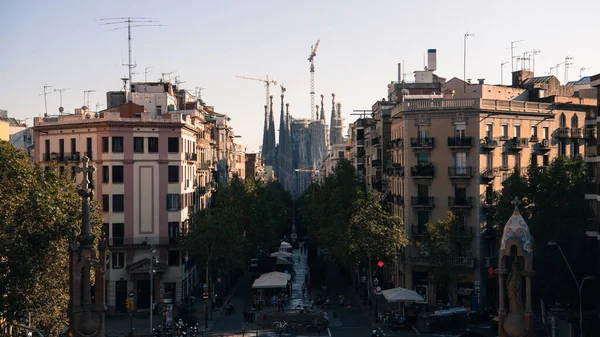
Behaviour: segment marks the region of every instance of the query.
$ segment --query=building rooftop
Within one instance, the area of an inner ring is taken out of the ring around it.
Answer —
[[[0,116],[0,121],[8,122],[10,127],[19,127],[23,126],[21,123],[14,118],[10,117],[6,117]]]
[[[567,82],[566,86],[587,85],[591,84],[591,77],[589,76],[585,76],[576,81],[573,81]]]
[[[528,78],[528,79],[523,82],[524,85],[540,83],[549,83],[550,80],[556,76],[552,75],[548,75],[550,76],[545,76]]]

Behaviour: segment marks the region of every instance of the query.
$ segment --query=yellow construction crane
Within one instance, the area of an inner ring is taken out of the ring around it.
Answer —
[[[320,42],[320,39],[318,39],[315,45],[311,47],[311,52],[309,56],[308,60],[310,63],[310,71],[311,91],[310,93],[311,97],[311,120],[315,120],[315,104],[314,97],[315,93],[314,84],[314,71],[315,73],[314,64],[314,59],[316,55],[316,52]]]
[[[257,81],[265,83],[266,91],[266,101],[265,105],[269,107],[270,99],[270,84],[272,84],[276,86],[279,84],[276,80],[270,79],[268,75],[266,75],[266,79],[261,79],[248,77],[242,76],[236,76],[236,78],[251,80]]]

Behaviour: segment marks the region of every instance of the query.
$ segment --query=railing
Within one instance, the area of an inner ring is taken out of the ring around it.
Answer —
[[[583,138],[582,132],[583,134],[583,129],[581,128],[571,128],[571,138]]]
[[[510,140],[510,147],[513,149],[523,149],[523,148],[528,146],[528,144],[529,140],[526,138],[519,138],[515,137]]]
[[[413,100],[402,102],[401,111],[418,111],[441,110],[473,109],[477,109],[499,111],[507,111],[550,114],[552,113],[552,104],[521,101],[510,101],[486,99],[441,99],[437,100]]]
[[[371,166],[381,166],[381,160],[377,159],[375,159],[371,161]]]
[[[374,145],[379,145],[380,143],[380,136],[374,136],[371,141],[371,144]]]
[[[597,156],[599,152],[598,149],[598,145],[594,144],[592,145],[585,146],[585,156],[588,157],[593,157]]]
[[[539,141],[539,140],[537,136],[531,136],[529,140],[529,142],[534,143],[540,142]]]
[[[461,148],[470,148],[472,145],[472,137],[448,137],[448,147]]]
[[[500,168],[498,167],[494,167],[496,168],[487,168],[483,170],[482,169],[481,176],[482,178],[487,179],[493,179],[498,176],[500,175]]]
[[[3,320],[0,324],[0,336],[17,337],[44,337],[44,335],[38,330],[34,328],[29,327],[15,323],[10,323]]]
[[[411,197],[411,205],[414,206],[430,207],[434,207],[434,197],[428,197],[419,196],[415,197]]]
[[[408,256],[408,264],[415,266],[431,266],[448,265],[452,267],[467,268],[473,268],[475,264],[475,257],[462,257],[442,259],[435,259],[431,257],[424,257],[420,256],[412,257]]]
[[[156,236],[150,237],[112,237],[108,238],[108,246],[116,247],[131,246],[145,246],[167,244],[171,244],[173,240],[177,241],[181,236],[179,235],[175,237],[168,236],[160,237]]]
[[[59,153],[54,152],[50,153],[44,153],[43,156],[42,160],[45,161],[80,161],[81,159],[80,152],[64,153]]]
[[[597,183],[593,182],[587,182],[585,185],[585,194],[593,194],[597,195],[600,190],[599,186]]]
[[[595,139],[596,137],[596,129],[594,128],[586,128],[582,131],[584,132],[584,137],[587,139]]]
[[[402,148],[403,146],[403,139],[401,138],[397,138],[392,141],[395,147]]]
[[[461,167],[452,166],[448,167],[448,176],[451,178],[471,178],[472,176],[472,167]]]
[[[540,149],[543,150],[549,150],[550,148],[550,143],[549,139],[542,139],[540,143],[539,144]]]
[[[365,162],[365,158],[363,157],[358,157],[356,158],[357,164],[363,164],[363,166]]]
[[[499,146],[499,138],[492,138],[486,137],[481,140],[481,147],[485,149],[493,149]]]
[[[198,167],[202,170],[209,170],[212,166],[212,162],[210,161],[203,161],[205,162],[201,162]]]
[[[561,138],[569,138],[570,136],[570,129],[567,127],[560,127],[555,131],[556,133],[556,137]]]
[[[364,139],[360,139],[362,140],[357,140],[357,146],[364,146]]]
[[[391,176],[403,176],[404,174],[404,167],[398,166],[394,167],[389,167],[387,170],[388,175]]]
[[[191,161],[196,161],[197,159],[197,153],[186,153],[186,160]]]
[[[430,137],[426,137],[428,138],[411,138],[411,147],[414,148],[423,148],[430,149],[434,147],[434,138]]]
[[[414,177],[419,177],[434,178],[435,168],[434,166],[430,164],[431,165],[418,165],[411,167],[411,176]]]
[[[461,198],[453,197],[449,196],[451,197],[448,197],[448,204],[450,208],[471,208],[472,206],[472,197],[465,197]]]
[[[399,195],[395,195],[393,199],[393,203],[399,205],[404,205],[404,197]]]

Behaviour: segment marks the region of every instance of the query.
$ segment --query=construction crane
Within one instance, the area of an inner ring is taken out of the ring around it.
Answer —
[[[310,81],[311,89],[310,93],[311,97],[311,120],[315,120],[315,104],[314,97],[315,93],[314,84],[314,71],[315,73],[314,64],[314,57],[315,59],[317,49],[320,42],[320,39],[318,39],[315,45],[311,47],[311,52],[309,56],[308,60],[310,63]]]
[[[257,81],[265,83],[266,91],[266,101],[265,105],[269,107],[270,99],[270,85],[272,84],[276,86],[279,85],[277,81],[273,79],[270,79],[268,75],[266,75],[266,79],[261,79],[248,77],[242,76],[236,76],[236,78],[251,80]]]

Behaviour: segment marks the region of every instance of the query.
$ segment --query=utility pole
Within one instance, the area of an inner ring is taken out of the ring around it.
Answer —
[[[476,36],[472,33],[466,32],[464,35],[464,56],[463,75],[464,89],[464,93],[466,93],[466,66],[467,48],[467,41],[468,37],[472,37]]]
[[[524,42],[524,40],[518,40],[516,41],[511,41],[511,48],[510,46],[511,54],[511,74],[514,70],[514,49],[516,48],[515,44],[517,43]]]
[[[154,67],[146,67],[145,69],[144,67],[145,81],[146,82],[147,82],[147,78],[148,70]]]
[[[43,93],[38,96],[44,96],[45,110],[45,116],[47,116],[47,95],[51,94],[51,92],[48,92],[47,89],[54,87],[49,85],[44,85],[43,88],[44,88]]]
[[[503,68],[508,62],[509,61],[505,61],[501,63],[501,85],[503,85]]]

